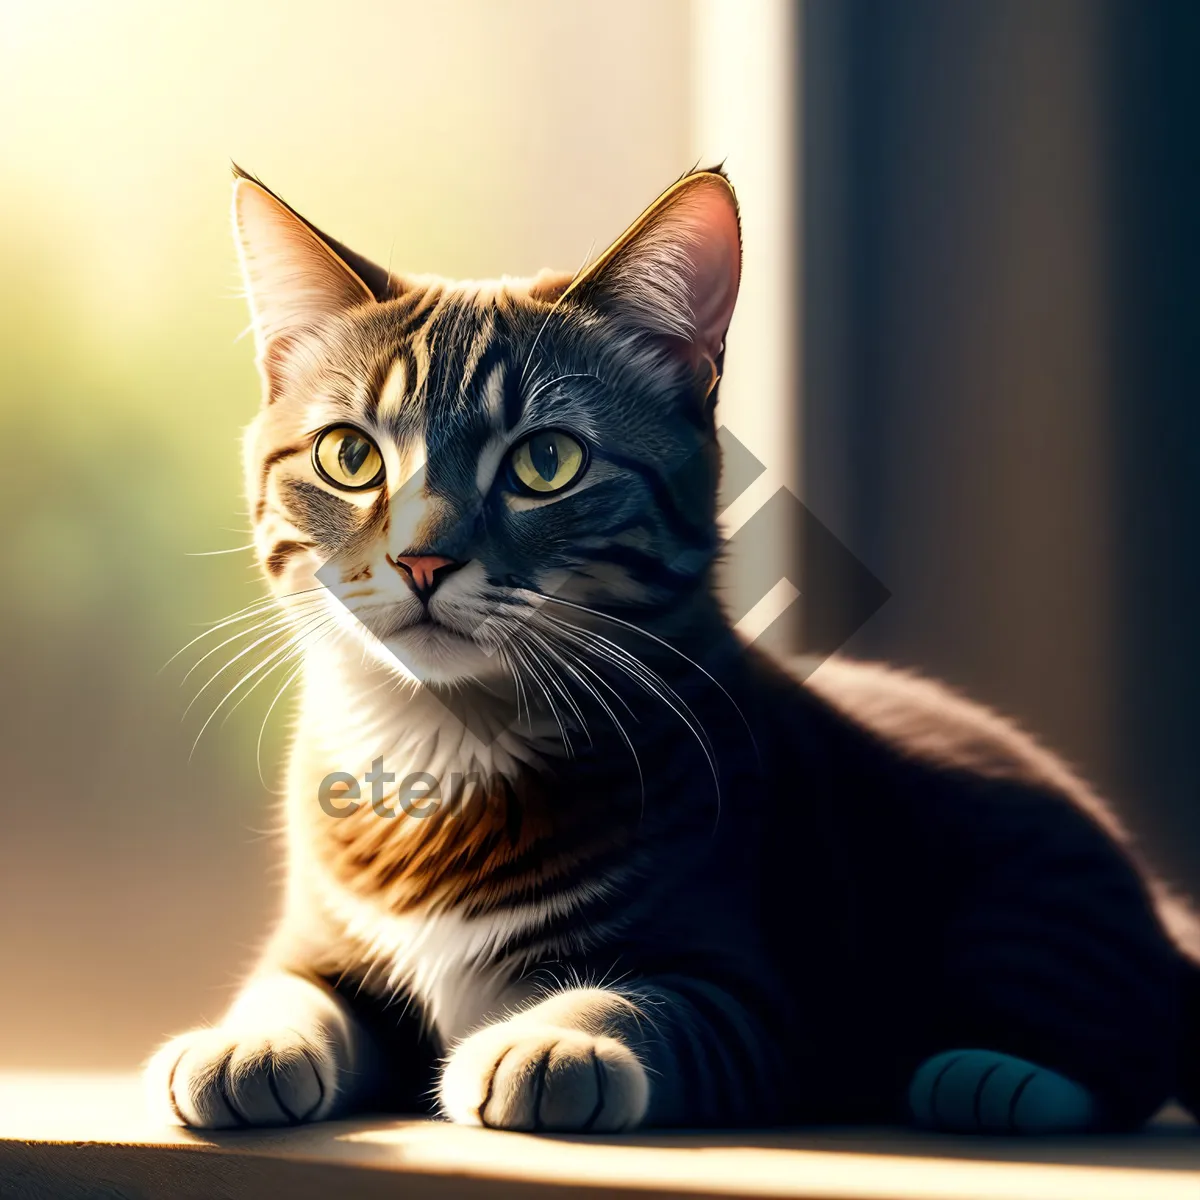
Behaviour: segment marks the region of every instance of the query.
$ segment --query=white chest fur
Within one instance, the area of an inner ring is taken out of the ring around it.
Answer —
[[[396,916],[343,887],[327,875],[302,841],[292,846],[307,879],[316,879],[325,910],[375,966],[371,976],[392,991],[408,993],[418,1002],[443,1043],[448,1044],[534,995],[534,984],[514,982],[527,960],[504,956],[504,947],[514,938],[570,911],[583,896],[607,889],[597,880],[549,900],[509,908],[494,914],[472,917],[453,911]],[[367,686],[333,654],[309,664],[297,747],[315,755],[322,763],[351,764],[353,770],[380,758],[396,778],[417,770],[441,779],[455,772],[514,775],[526,765],[538,762],[545,745],[544,738],[508,729],[480,742],[425,689],[397,697],[394,687]]]
[[[376,907],[339,889],[330,906],[352,940],[365,948],[372,961],[380,964],[380,974],[389,990],[408,992],[420,1004],[443,1043],[449,1045],[478,1026],[530,998],[535,988],[514,982],[522,960],[502,959],[499,951],[510,938],[541,922],[545,914],[535,905],[470,919],[454,912],[397,916],[381,914]]]
[[[553,987],[553,980],[522,978],[522,971],[539,958],[537,947],[525,955],[505,955],[504,948],[514,938],[543,926],[547,920],[568,915],[583,899],[607,893],[613,880],[596,880],[542,902],[471,918],[452,911],[399,916],[381,913],[377,907],[331,883],[326,886],[326,905],[351,941],[357,944],[377,967],[374,973],[385,988],[414,997],[444,1045],[448,1046],[481,1025],[510,1012]],[[574,936],[558,936],[553,944],[541,943],[542,954],[555,959],[580,945]]]

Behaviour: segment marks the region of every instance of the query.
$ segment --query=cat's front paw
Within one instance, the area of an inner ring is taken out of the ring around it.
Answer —
[[[284,1125],[323,1119],[331,1113],[337,1091],[337,1066],[329,1046],[285,1027],[265,1034],[218,1028],[198,1029],[172,1039],[153,1056],[146,1068],[145,1079],[152,1111],[162,1119],[195,1128],[210,1129]]]
[[[440,1080],[439,1093],[442,1110],[453,1121],[504,1129],[609,1132],[636,1127],[645,1116],[650,1095],[647,1072],[631,1050],[614,1038],[554,1026],[507,1021],[488,1026],[467,1037],[453,1049]]]

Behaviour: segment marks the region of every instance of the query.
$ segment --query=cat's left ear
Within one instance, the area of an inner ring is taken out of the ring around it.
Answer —
[[[233,226],[260,364],[269,385],[273,365],[289,337],[327,316],[387,298],[393,288],[386,272],[317,229],[267,187],[234,166]]]
[[[695,365],[718,362],[737,298],[741,268],[740,228],[736,196],[730,183],[719,170],[705,170],[686,175],[657,199],[611,247],[577,277],[567,292],[614,312],[643,330],[675,340]]]

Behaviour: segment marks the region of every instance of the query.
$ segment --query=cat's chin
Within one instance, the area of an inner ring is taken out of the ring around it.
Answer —
[[[472,680],[484,680],[502,674],[503,668],[496,655],[489,655],[472,639],[461,635],[442,625],[424,623],[406,628],[387,637],[382,644],[406,675],[422,683],[437,684],[452,684]]]

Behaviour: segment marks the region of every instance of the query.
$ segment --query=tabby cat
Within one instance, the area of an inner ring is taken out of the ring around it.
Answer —
[[[391,275],[318,230],[254,178],[235,170],[233,215],[265,398],[245,437],[245,475],[257,551],[289,650],[300,655],[301,692],[285,787],[287,882],[282,915],[254,973],[219,1023],[169,1040],[146,1069],[152,1100],[169,1119],[201,1129],[323,1120],[365,1108],[436,1112],[454,1121],[521,1130],[616,1131],[630,1128],[907,1119],[946,1129],[993,1131],[1133,1127],[1172,1096],[1200,1105],[1200,937],[1192,917],[1141,865],[1116,819],[1062,763],[1004,720],[933,683],[889,668],[834,660],[807,674],[739,642],[715,593],[718,383],[741,270],[740,226],[734,191],[720,170],[688,173],[582,272],[484,283]]]

